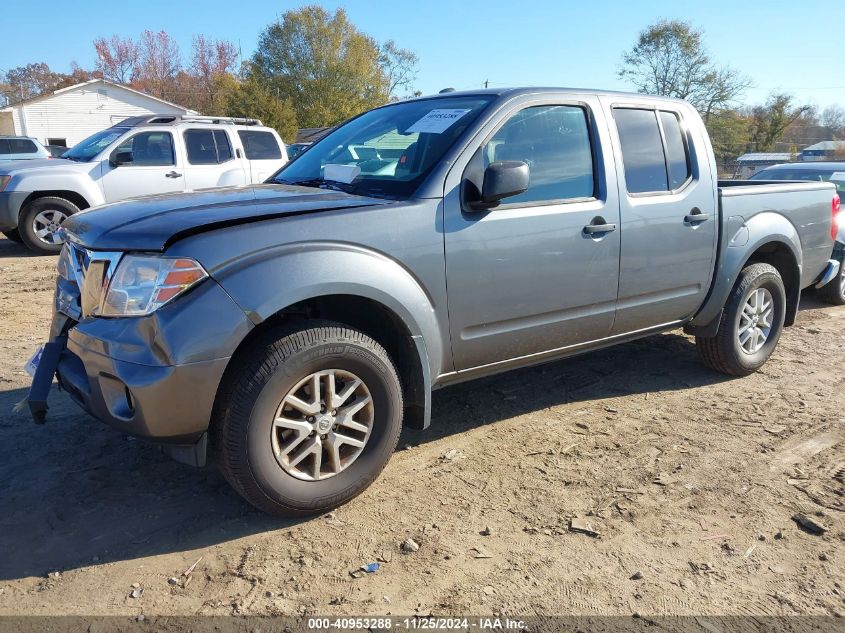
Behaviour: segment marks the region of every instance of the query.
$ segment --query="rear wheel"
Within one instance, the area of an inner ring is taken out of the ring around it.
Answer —
[[[820,298],[827,303],[834,305],[845,305],[845,262],[840,267],[838,275],[819,290],[818,293]]]
[[[52,254],[61,251],[62,244],[57,232],[61,224],[69,217],[80,210],[75,204],[63,198],[49,196],[35,199],[28,203],[21,214],[18,229],[23,243],[32,251],[41,254]]]
[[[292,330],[272,332],[258,340],[232,361],[241,364],[228,373],[221,388],[210,433],[216,461],[226,479],[248,502],[267,513],[284,516],[302,516],[321,512],[345,503],[367,488],[381,472],[395,449],[402,426],[402,392],[395,366],[381,345],[363,333],[337,324],[318,322]]]
[[[786,309],[786,294],[781,275],[772,265],[757,263],[748,266],[742,270],[725,306],[716,336],[711,338],[696,337],[696,345],[705,364],[722,373],[737,376],[745,376],[758,370],[770,357],[776,346],[783,328]]]

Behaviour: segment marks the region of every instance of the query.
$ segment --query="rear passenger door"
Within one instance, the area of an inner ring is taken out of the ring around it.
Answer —
[[[268,131],[258,130],[246,130],[240,129],[238,134],[244,149],[245,158],[247,158],[250,182],[256,184],[264,182],[285,164],[285,155],[281,146],[275,135]]]
[[[606,337],[611,329],[616,301],[620,238],[617,192],[607,187],[606,165],[602,149],[608,142],[605,126],[593,117],[599,101],[588,95],[582,100],[529,99],[494,117],[482,133],[483,137],[465,150],[446,180],[444,226],[449,319],[454,363],[457,370],[529,357]],[[472,211],[463,193],[470,187],[480,189],[485,167],[494,161],[522,160],[529,165],[531,185],[526,192],[503,200],[500,205],[488,211]]]
[[[622,334],[685,319],[696,312],[707,294],[712,276],[716,244],[718,217],[715,176],[711,171],[709,144],[703,136],[700,117],[682,104],[622,102],[612,97],[602,97],[615,129],[614,140],[619,192],[622,233],[618,299],[613,334]]]
[[[246,184],[248,180],[243,161],[235,160],[232,143],[226,130],[206,128],[188,128],[182,134],[185,150],[186,162],[184,170],[187,190],[193,190],[223,186],[234,186]]]

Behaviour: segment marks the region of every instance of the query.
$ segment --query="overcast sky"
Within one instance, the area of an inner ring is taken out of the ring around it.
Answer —
[[[685,19],[704,30],[706,43],[714,59],[750,75],[756,86],[745,95],[745,102],[761,102],[770,91],[784,91],[822,107],[835,102],[845,106],[845,61],[842,31],[845,20],[845,0],[747,1],[667,2],[532,0],[505,2],[474,0],[425,0],[421,2],[351,0],[347,2],[322,2],[328,8],[343,6],[357,27],[380,40],[393,38],[402,46],[414,50],[420,58],[417,88],[428,94],[445,87],[474,88],[489,80],[491,86],[546,85],[630,90],[616,75],[622,53],[633,45],[639,31],[657,18]],[[193,33],[233,40],[247,57],[254,51],[260,30],[284,11],[305,3],[274,0],[144,0],[127,3],[87,0],[83,2],[48,0],[41,2],[3,2],[0,44],[0,70],[42,60],[58,71],[69,71],[71,60],[90,68],[95,62],[93,38],[115,34],[136,37],[143,29],[166,30],[176,37],[187,55]]]

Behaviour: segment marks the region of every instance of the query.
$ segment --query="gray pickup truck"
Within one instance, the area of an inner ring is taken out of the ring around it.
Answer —
[[[429,426],[432,389],[526,365],[549,361],[681,327],[694,336],[705,365],[736,377],[756,371],[772,354],[783,329],[794,322],[802,289],[834,278],[840,265],[831,255],[838,200],[832,183],[717,183],[713,153],[701,119],[687,102],[641,95],[564,89],[512,89],[454,93],[399,102],[366,112],[334,130],[264,184],[130,200],[79,212],[65,222],[50,340],[38,360],[28,402],[36,421],[44,421],[52,377],[80,406],[121,432],[161,442],[176,459],[200,466],[213,459],[236,490],[259,509],[283,516],[320,512],[352,499],[373,482],[394,452],[403,422],[416,429]]]

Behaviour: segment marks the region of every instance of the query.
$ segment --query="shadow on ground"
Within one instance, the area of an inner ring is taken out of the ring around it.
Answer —
[[[4,237],[5,236],[0,235],[0,259],[10,257],[39,257],[41,256],[32,252],[22,244]]]
[[[128,438],[81,413],[65,395],[54,390],[47,424],[36,427],[24,413],[11,413],[14,404],[25,397],[26,389],[0,392],[0,441],[7,449],[0,465],[0,552],[0,580],[43,575],[48,572],[203,547],[257,533],[294,525],[295,521],[267,518],[243,502],[213,468],[195,469],[172,462],[151,445]],[[675,390],[724,381],[725,377],[705,369],[697,360],[693,343],[674,332],[579,357],[449,387],[435,393],[432,426],[426,431],[405,430],[399,446],[422,444],[531,411],[574,402],[605,399],[624,394]]]

